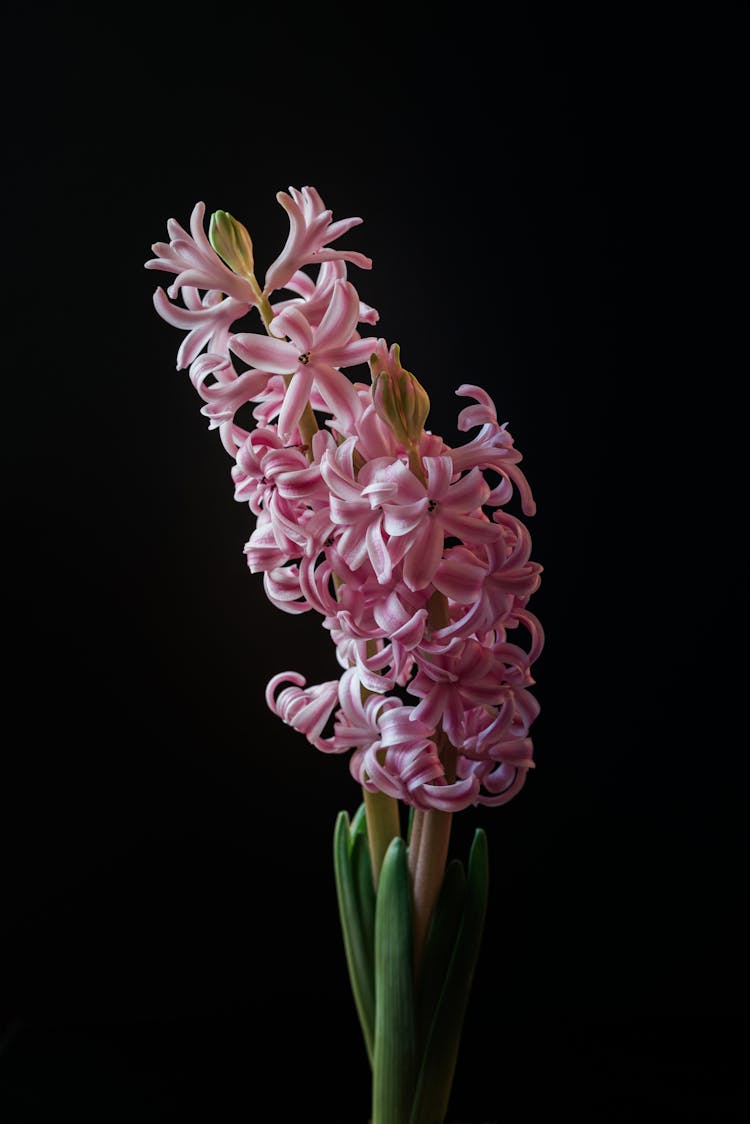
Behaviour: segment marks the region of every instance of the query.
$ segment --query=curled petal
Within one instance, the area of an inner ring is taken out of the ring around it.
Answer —
[[[322,740],[320,735],[338,700],[338,679],[305,689],[306,680],[297,673],[287,672],[273,677],[266,688],[266,700],[271,710],[287,724],[306,736],[308,740],[318,748],[329,751],[334,751],[330,739]],[[276,689],[284,682],[290,682],[295,685],[284,688],[275,696]]]
[[[455,812],[463,810],[476,802],[480,787],[479,782],[473,775],[464,779],[442,785],[425,784],[422,790],[427,806],[444,812]]]
[[[275,569],[266,571],[263,578],[265,592],[271,602],[282,611],[291,615],[297,615],[310,611],[312,606],[304,597],[300,586],[298,566],[294,565],[279,567]]]
[[[287,309],[273,319],[269,327],[271,335],[281,339],[288,335],[298,354],[310,352],[313,347],[313,330],[308,320],[299,307],[294,306]]]
[[[516,769],[512,766],[502,764],[488,777],[484,781],[484,785],[492,795],[480,794],[476,802],[484,806],[497,807],[509,802],[520,790],[525,783],[528,770],[523,768]]]

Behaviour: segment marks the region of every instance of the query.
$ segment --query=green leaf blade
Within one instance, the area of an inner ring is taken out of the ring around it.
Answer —
[[[413,965],[413,947],[410,886],[405,841],[399,837],[392,840],[386,853],[381,870],[376,902],[375,931],[375,1035],[372,1118],[374,1124],[407,1124],[413,1100],[416,1062],[416,1040]]]
[[[470,854],[463,914],[456,938],[454,949],[428,1034],[415,1094],[410,1124],[432,1124],[445,1119],[457,1059],[462,1027],[479,952],[486,913],[489,879],[487,842],[485,833],[480,829],[475,834]]]
[[[373,1065],[375,1012],[374,975],[372,952],[372,938],[368,938],[363,931],[361,914],[350,849],[350,830],[348,813],[342,811],[337,818],[334,833],[334,869],[340,919],[351,986],[369,1060]]]
[[[370,983],[374,993],[374,942],[376,899],[368,841],[366,833],[355,836],[351,852],[351,861],[352,875],[359,913],[360,926],[368,964]]]
[[[449,968],[463,914],[466,892],[466,877],[462,863],[453,859],[447,867],[443,883],[428,934],[421,968],[418,992],[418,1047],[423,1051]]]

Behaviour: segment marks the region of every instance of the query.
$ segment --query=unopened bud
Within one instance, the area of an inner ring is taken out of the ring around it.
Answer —
[[[373,402],[377,414],[390,428],[398,440],[408,447],[415,447],[420,441],[430,406],[429,397],[415,376],[401,367],[399,345],[394,344],[384,359],[382,354],[376,353],[371,360],[373,383]]]
[[[209,240],[214,250],[234,272],[242,276],[253,275],[254,263],[252,241],[245,226],[227,212],[217,211],[212,214],[209,229]]]

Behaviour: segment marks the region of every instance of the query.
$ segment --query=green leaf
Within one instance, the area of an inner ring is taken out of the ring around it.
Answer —
[[[372,938],[368,939],[363,931],[361,915],[350,850],[349,815],[343,810],[337,817],[334,834],[334,868],[339,910],[349,975],[357,1011],[371,1066],[373,1062],[375,1017],[374,976],[372,953]]]
[[[429,1031],[417,1084],[411,1116],[407,1118],[411,1124],[432,1124],[445,1118],[458,1054],[461,1032],[473,976],[478,956],[486,912],[489,879],[486,835],[480,828],[475,834],[470,855],[464,909],[453,952]]]
[[[414,1089],[416,1058],[411,895],[407,862],[407,849],[403,838],[392,839],[385,856],[381,870],[376,902],[375,935],[375,989],[376,1003],[373,1084],[372,1124],[405,1124],[409,1119]]]
[[[363,835],[367,838],[367,831],[366,808],[363,801],[359,806],[351,823],[350,832],[350,846],[352,846],[358,836]]]
[[[351,868],[359,912],[360,926],[368,964],[370,986],[374,992],[374,940],[376,900],[367,835],[358,834],[354,839],[351,852]]]
[[[417,1030],[419,1049],[424,1048],[449,968],[462,918],[466,893],[466,878],[462,862],[452,859],[446,870],[443,883],[428,934],[421,968],[417,1002],[418,1020]]]

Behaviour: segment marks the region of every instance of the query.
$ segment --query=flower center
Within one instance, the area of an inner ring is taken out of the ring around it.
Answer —
[[[434,512],[437,506],[437,501],[431,498],[428,503],[428,513]]]
[[[298,358],[299,362],[306,366],[309,363],[310,357],[310,352],[301,354]]]

